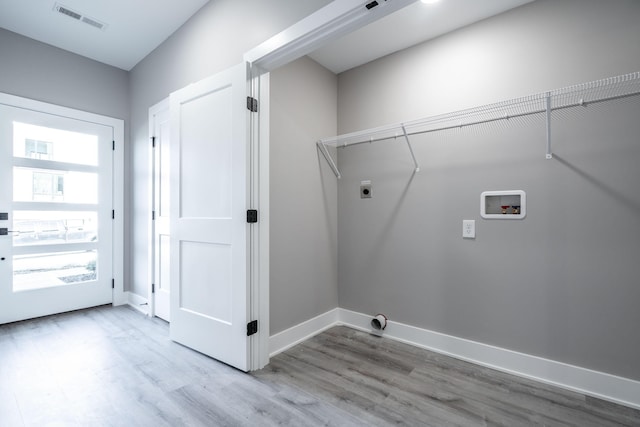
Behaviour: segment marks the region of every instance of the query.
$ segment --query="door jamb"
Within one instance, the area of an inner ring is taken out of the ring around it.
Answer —
[[[249,64],[251,71],[249,85],[252,95],[259,100],[258,131],[250,133],[250,144],[255,149],[252,170],[258,176],[258,180],[253,179],[254,186],[252,203],[259,209],[258,229],[251,246],[253,276],[249,312],[253,319],[259,319],[259,331],[250,342],[250,354],[249,369],[254,371],[268,365],[270,355],[269,344],[270,333],[269,322],[269,149],[269,72],[311,52],[325,43],[340,36],[356,30],[412,3],[417,0],[397,0],[386,2],[372,9],[366,9],[367,0],[343,0],[339,2],[332,2],[244,54],[244,61]]]
[[[249,71],[249,91],[251,95],[259,100],[258,114],[252,115],[250,122],[249,143],[251,156],[250,167],[251,184],[250,189],[250,208],[257,209],[259,213],[259,222],[250,226],[250,293],[249,310],[250,320],[258,320],[258,332],[249,340],[249,371],[258,370],[269,364],[269,323],[270,315],[269,292],[269,116],[269,74],[251,67]]]

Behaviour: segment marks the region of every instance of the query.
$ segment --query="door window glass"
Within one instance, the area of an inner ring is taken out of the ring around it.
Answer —
[[[50,169],[38,169],[22,167],[14,167],[13,200],[19,202],[47,202],[93,204],[98,204],[98,175],[94,173],[71,171],[61,171]]]
[[[97,280],[97,250],[75,251],[50,253],[13,256],[13,291],[17,292],[50,287],[68,285]]]
[[[98,166],[98,137],[94,135],[18,122],[13,122],[14,136],[14,156],[19,157],[94,166]]]
[[[31,246],[36,245],[93,242],[97,241],[97,212],[51,211],[14,211],[13,220],[13,246]]]

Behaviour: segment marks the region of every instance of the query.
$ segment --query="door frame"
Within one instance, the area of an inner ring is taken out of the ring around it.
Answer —
[[[352,32],[411,4],[418,0],[402,0],[384,1],[370,9],[366,7],[370,0],[341,0],[332,2],[272,37],[244,54],[244,60],[253,67],[258,67],[264,72],[268,72],[297,59],[312,52],[330,41]]]
[[[244,61],[250,65],[251,75],[251,95],[259,100],[259,113],[253,118],[250,133],[250,141],[253,155],[252,170],[255,174],[252,178],[253,188],[252,201],[260,213],[258,227],[252,232],[250,249],[253,274],[250,301],[252,319],[258,319],[260,325],[256,340],[250,343],[251,370],[260,369],[268,364],[271,352],[269,345],[270,338],[269,269],[269,136],[270,123],[269,72],[310,53],[327,42],[365,26],[412,3],[417,0],[396,0],[384,3],[370,10],[366,8],[367,0],[343,0],[339,2],[332,2],[244,54]]]
[[[113,128],[113,169],[112,173],[113,187],[112,201],[114,214],[112,225],[113,229],[112,254],[112,264],[113,292],[112,305],[121,305],[127,302],[124,286],[124,156],[124,120],[96,114],[18,96],[0,93],[0,104],[73,119],[106,126]]]
[[[269,187],[270,162],[269,157],[269,126],[270,122],[269,105],[269,74],[250,66],[249,73],[250,95],[259,100],[258,113],[251,115],[249,132],[250,172],[250,202],[253,209],[257,209],[259,213],[258,222],[251,226],[249,232],[250,241],[248,251],[250,259],[249,314],[252,319],[258,319],[258,331],[249,342],[249,367],[251,371],[263,368],[269,363],[270,353],[269,345],[270,331],[270,309],[269,282],[270,278],[269,255]]]

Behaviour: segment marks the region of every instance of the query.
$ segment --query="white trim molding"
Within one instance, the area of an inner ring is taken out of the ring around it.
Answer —
[[[342,325],[412,345],[476,364],[605,400],[640,410],[640,382],[625,378],[572,365],[440,333],[392,321],[387,321],[387,326],[383,332],[373,330],[370,322],[374,316],[338,308],[288,329],[271,337],[270,348],[273,356],[333,326]]]
[[[270,87],[270,73],[257,73],[252,76],[251,82],[254,87],[253,94],[257,94],[259,102],[259,112],[253,123],[254,127],[251,132],[255,132],[257,126],[257,135],[253,133],[251,143],[253,147],[254,163],[252,177],[258,181],[254,183],[254,206],[259,212],[259,223],[254,225],[257,229],[257,241],[252,249],[254,251],[257,285],[252,291],[252,310],[259,322],[259,329],[256,339],[255,345],[252,349],[252,370],[261,369],[269,363],[270,321],[270,305],[269,301],[270,283],[270,235],[269,231],[270,227],[269,182],[270,177],[269,166],[269,153],[270,109],[269,105]]]
[[[339,324],[339,310],[341,309],[336,308],[299,324],[295,326],[271,336],[269,340],[269,344],[270,358],[330,328]]]
[[[327,42],[360,28],[400,9],[416,1],[417,0],[397,0],[381,2],[377,7],[368,8],[369,0],[343,0],[334,1],[267,40],[244,54],[244,60],[253,66],[257,66],[266,71],[271,71],[311,52]]]
[[[640,382],[588,369],[509,350],[392,321],[388,321],[387,327],[382,335],[388,338],[403,342],[466,361],[516,375],[627,406],[640,409]],[[339,323],[362,331],[373,332],[370,323],[372,316],[343,309],[339,309]]]
[[[126,304],[130,306],[134,309],[145,315],[149,315],[149,306],[147,298],[141,296],[131,292],[125,292]]]

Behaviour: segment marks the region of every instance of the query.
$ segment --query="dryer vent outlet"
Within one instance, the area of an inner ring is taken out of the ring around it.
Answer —
[[[387,326],[387,323],[388,319],[384,314],[378,313],[380,314],[375,315],[371,321],[371,325],[374,331],[380,331],[384,330]]]
[[[360,195],[361,199],[372,198],[372,188],[371,181],[362,181],[360,187]]]

